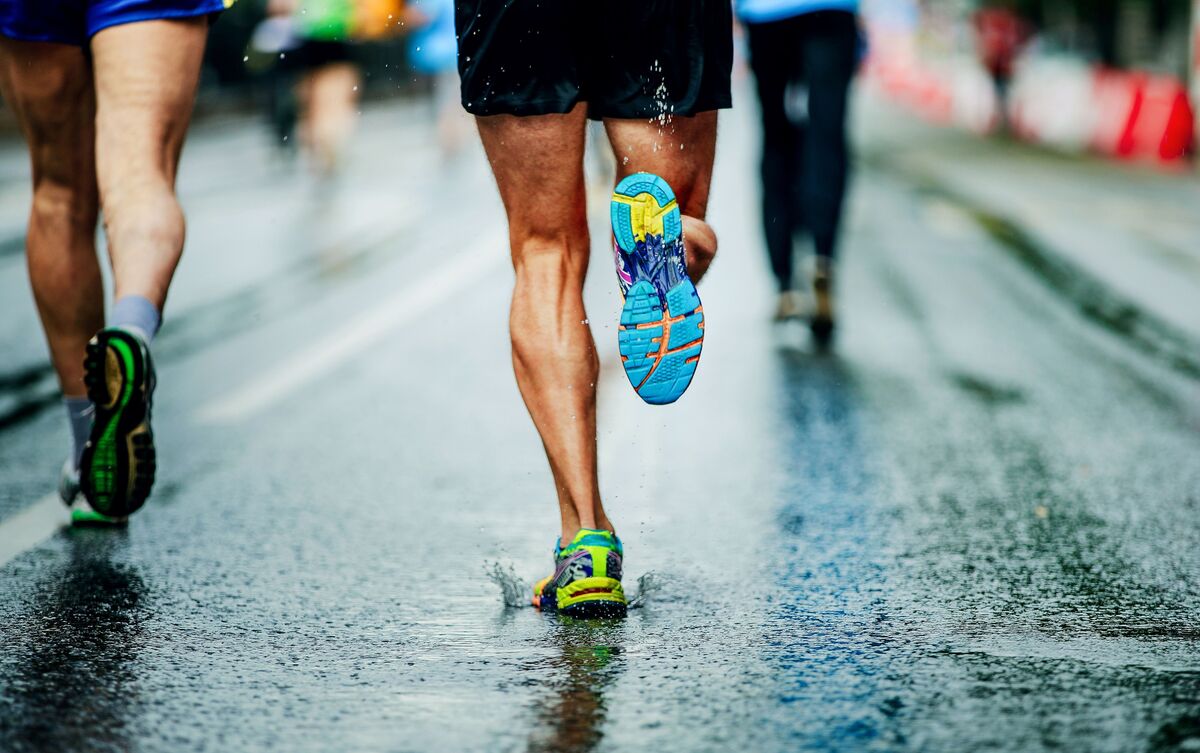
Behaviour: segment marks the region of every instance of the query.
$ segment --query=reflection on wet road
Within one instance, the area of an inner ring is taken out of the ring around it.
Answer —
[[[630,392],[615,356],[617,297],[600,231],[587,298],[603,360],[600,430],[603,490],[626,545],[629,583],[648,574],[645,602],[620,624],[570,623],[506,604],[489,573],[507,571],[514,604],[549,565],[555,522],[551,481],[511,376],[506,317],[511,278],[498,240],[495,268],[391,324],[385,333],[254,414],[202,421],[201,408],[227,400],[362,315],[422,286],[505,229],[490,177],[477,153],[446,173],[426,153],[429,127],[402,106],[371,112],[351,175],[333,210],[297,176],[268,163],[250,126],[197,131],[182,174],[191,243],[161,342],[157,418],[163,485],[127,532],[75,531],[57,534],[0,568],[0,750],[731,751],[1195,750],[1200,744],[1200,432],[1196,382],[1091,323],[981,229],[930,222],[929,197],[901,175],[864,167],[855,186],[841,292],[846,319],[836,350],[819,354],[800,328],[769,326],[770,284],[757,241],[753,145],[736,110],[725,123],[712,215],[724,245],[704,291],[708,327],[705,357],[689,395],[668,410],[643,406]],[[32,310],[6,303],[25,285],[19,257],[0,257],[5,363],[0,374],[0,434],[0,525],[50,488],[66,440],[44,378]],[[604,197],[598,197],[592,227],[604,227]]]
[[[528,747],[529,751],[592,751],[603,738],[603,726],[606,719],[605,692],[624,671],[622,624],[576,623],[564,618],[562,625],[550,636],[560,657],[528,667],[534,683],[544,694],[544,698],[535,704]]]
[[[37,599],[17,607],[22,630],[5,632],[5,653],[14,659],[5,663],[5,682],[0,728],[3,739],[41,750],[79,750],[97,747],[128,749],[135,743],[126,724],[141,703],[135,669],[142,637],[142,623],[149,595],[135,565],[122,561],[123,532],[80,529],[65,533],[65,557],[35,574]]]
[[[778,531],[771,558],[781,598],[771,604],[765,660],[779,668],[781,704],[805,718],[803,742],[817,748],[830,749],[878,741],[894,746],[902,741],[888,717],[894,717],[896,698],[883,696],[890,645],[884,596],[882,549],[887,540],[886,522],[878,519],[879,504],[884,498],[877,471],[868,466],[877,459],[877,450],[865,444],[861,428],[860,399],[850,373],[835,356],[782,347],[778,353],[779,406],[788,423],[781,435],[780,457],[787,459],[786,481],[779,490]]]

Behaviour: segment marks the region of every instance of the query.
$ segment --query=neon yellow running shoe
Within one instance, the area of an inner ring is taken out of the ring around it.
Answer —
[[[533,606],[544,611],[555,611],[560,614],[579,619],[620,618],[627,614],[627,603],[621,582],[623,549],[619,538],[612,532],[593,529],[581,529],[566,548],[556,545],[554,557],[556,566],[554,574],[538,582],[533,589]]]

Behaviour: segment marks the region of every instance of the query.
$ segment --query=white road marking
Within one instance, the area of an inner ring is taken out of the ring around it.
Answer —
[[[26,509],[0,522],[0,568],[5,565],[17,556],[41,543],[69,524],[69,512],[56,493],[51,493],[43,497]]]
[[[420,278],[385,302],[361,314],[346,325],[286,362],[273,371],[249,383],[229,396],[203,406],[197,415],[200,421],[221,422],[242,419],[283,398],[340,365],[397,327],[413,319],[493,272],[507,261],[507,241],[499,230],[483,235],[476,244],[449,262]],[[0,567],[39,545],[70,524],[69,512],[56,493],[50,493],[20,512],[0,521]]]
[[[506,238],[498,230],[485,234],[468,250],[395,294],[388,300],[356,317],[347,324],[248,384],[201,407],[195,416],[199,422],[222,423],[246,419],[344,364],[347,359],[361,352],[394,329],[410,321],[491,273],[508,260]]]

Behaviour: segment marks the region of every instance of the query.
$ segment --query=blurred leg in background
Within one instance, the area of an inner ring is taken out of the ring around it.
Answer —
[[[803,194],[806,223],[812,236],[816,260],[813,276],[815,307],[811,327],[818,344],[827,344],[833,336],[834,312],[832,302],[833,274],[849,168],[849,159],[846,129],[849,87],[857,64],[858,36],[856,20],[852,13],[837,11],[825,11],[801,16],[807,27],[802,48],[808,95],[808,127],[805,140]]]
[[[279,0],[270,7],[278,13],[291,6],[297,35],[302,42],[296,51],[301,69],[297,92],[300,109],[300,133],[303,145],[318,176],[326,181],[336,176],[341,154],[355,127],[361,85],[359,69],[353,58],[353,51],[349,39],[354,22],[355,3],[350,0]]]
[[[794,237],[803,230],[801,188],[804,130],[801,123],[789,117],[787,110],[787,97],[790,86],[796,86],[801,76],[801,56],[796,44],[797,26],[794,18],[785,21],[747,25],[751,55],[750,59],[760,105],[762,132],[761,176],[762,184],[762,218],[767,251],[780,295],[776,318],[782,320],[800,315],[802,310],[794,278]]]
[[[355,128],[361,85],[361,76],[350,39],[355,20],[356,4],[350,0],[280,0],[271,6],[274,11],[281,12],[291,5],[297,35],[302,42],[296,51],[301,69],[297,92],[300,108],[300,133],[303,145],[318,176],[326,182],[336,176],[342,153]]]
[[[464,112],[459,101],[459,80],[457,68],[457,45],[453,0],[412,0],[404,6],[402,19],[412,31],[408,46],[408,59],[414,70],[428,77],[433,89],[431,98],[439,143],[443,158],[450,160],[457,156],[470,132],[470,118]]]
[[[352,135],[356,124],[360,82],[360,73],[357,65],[349,59],[349,47],[343,42],[310,42],[302,46],[302,54],[315,57],[318,62],[309,65],[299,85],[299,98],[302,110],[301,125],[304,142],[317,174],[325,179],[336,174],[345,145]]]
[[[782,294],[778,313],[782,318],[798,315],[794,281],[793,238],[803,229],[811,235],[816,257],[813,280],[815,305],[810,326],[819,344],[829,343],[835,326],[832,299],[833,274],[849,166],[846,126],[849,88],[857,64],[858,30],[853,10],[823,10],[763,23],[748,23],[752,65],[762,106],[764,139],[763,165],[764,227],[773,268]]]
[[[296,35],[297,23],[293,16],[296,9],[293,0],[268,0],[264,9],[265,14],[254,28],[244,59],[246,70],[264,76],[266,85],[266,110],[277,153],[289,158],[296,154],[297,146],[295,132],[298,120],[297,85],[298,74],[302,69],[300,56],[296,53],[302,41]]]

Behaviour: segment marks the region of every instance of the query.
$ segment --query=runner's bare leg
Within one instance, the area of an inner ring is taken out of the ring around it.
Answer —
[[[71,398],[84,396],[83,363],[86,343],[104,324],[104,308],[102,280],[95,244],[98,202],[94,163],[94,101],[91,73],[85,54],[78,46],[0,38],[0,89],[6,102],[14,110],[29,146],[32,166],[33,198],[27,234],[26,248],[31,286],[63,394]]]
[[[304,114],[303,132],[317,171],[320,175],[329,176],[336,172],[341,153],[355,126],[361,77],[357,66],[349,62],[339,62],[324,65],[308,73],[301,86]]]
[[[673,117],[665,123],[653,120],[605,119],[605,126],[616,158],[617,170],[616,182],[635,172],[649,172],[665,179],[675,194],[681,210],[689,276],[696,282],[706,273],[716,254],[717,240],[715,233],[705,220],[716,145],[717,112],[709,111],[690,117]]]
[[[493,170],[508,217],[512,259],[516,275],[510,318],[514,369],[521,394],[543,442],[557,488],[562,523],[561,542],[570,542],[581,527],[612,530],[598,492],[596,437],[596,386],[599,363],[583,303],[582,291],[590,253],[582,162],[585,138],[585,105],[578,105],[569,114],[520,117],[501,115],[477,118],[481,138]]]
[[[97,108],[96,162],[101,203],[114,274],[116,299],[129,295],[143,296],[162,311],[168,287],[182,253],[185,231],[184,215],[175,194],[176,169],[192,110],[208,28],[206,17],[175,20],[157,20],[114,26],[98,32],[92,40]]]

